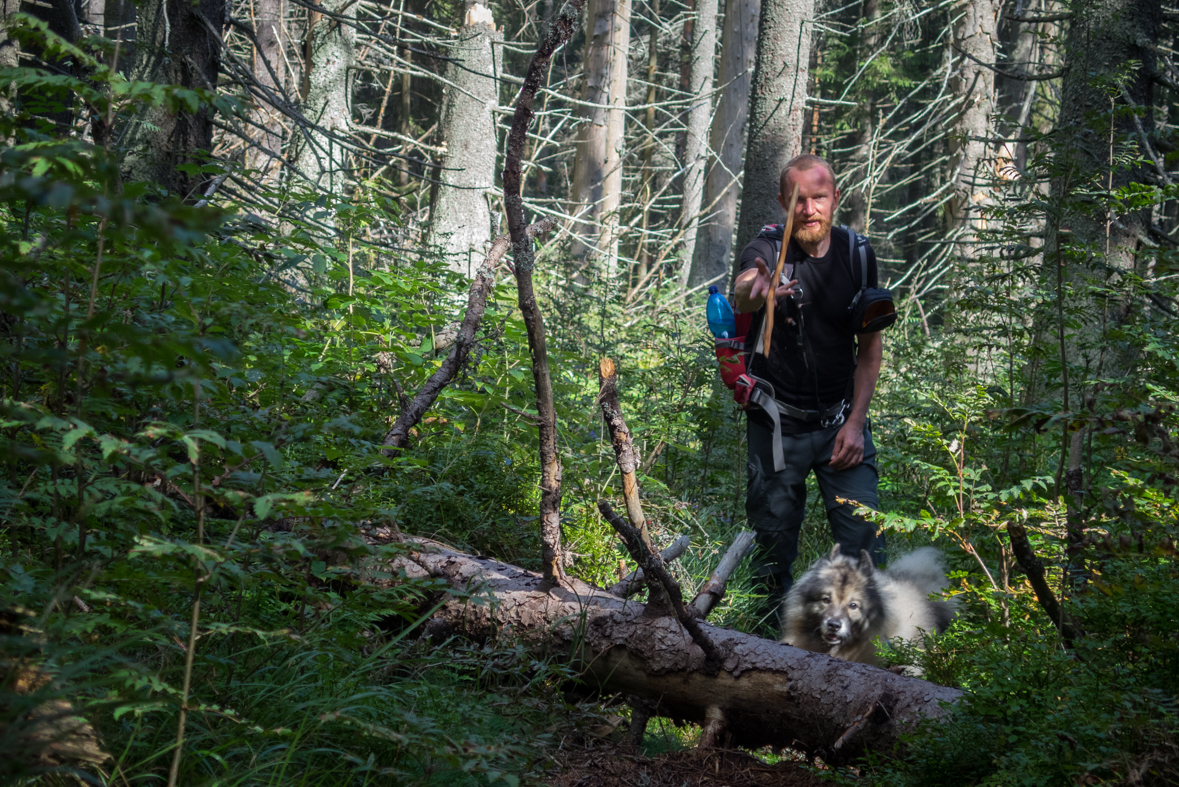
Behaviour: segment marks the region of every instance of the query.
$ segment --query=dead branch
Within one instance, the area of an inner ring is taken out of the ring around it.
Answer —
[[[718,566],[690,604],[687,611],[704,619],[720,601],[723,597],[728,580],[752,548],[755,537],[753,531],[743,531],[738,534],[733,543],[723,556]]]
[[[496,267],[508,249],[509,239],[506,234],[495,238],[491,249],[475,275],[470,287],[466,312],[454,343],[447,357],[426,382],[411,401],[405,400],[398,387],[400,414],[384,438],[383,445],[396,449],[403,448],[407,442],[409,430],[418,423],[443,390],[465,365],[487,306],[487,300],[495,285]],[[548,232],[555,225],[551,219],[545,219],[527,227],[525,231],[530,238]]]
[[[659,554],[645,545],[642,540],[639,531],[617,516],[607,501],[599,500],[598,507],[603,516],[622,538],[633,559],[643,567],[652,600],[648,602],[647,611],[652,614],[663,614],[662,604],[657,601],[659,588],[680,623],[688,632],[692,640],[705,654],[704,670],[713,675],[720,667],[721,655],[695,617],[684,608],[682,591],[677,583],[667,571]]]
[[[536,93],[547,78],[548,64],[555,51],[570,39],[579,26],[580,12],[586,0],[569,0],[552,22],[531,61],[519,94],[506,146],[505,166],[502,179],[505,205],[517,279],[519,303],[528,334],[537,399],[539,450],[542,470],[540,515],[541,519],[542,559],[546,581],[554,585],[564,577],[560,532],[561,466],[556,443],[556,417],[542,315],[537,302],[532,279],[535,257],[532,241],[526,231],[522,189],[522,166]]]
[[[1046,579],[1043,564],[1033,550],[1023,525],[1008,521],[1006,529],[1011,542],[1013,554],[1030,581],[1039,603],[1058,630],[1065,644],[1070,648],[1079,633],[1066,618],[1063,610]]]
[[[603,357],[599,369],[600,390],[598,400],[609,431],[622,479],[622,490],[628,517],[632,526],[637,530],[647,550],[654,550],[642,510],[636,474],[639,462],[630,433],[620,409],[617,387],[617,374],[612,359]]]

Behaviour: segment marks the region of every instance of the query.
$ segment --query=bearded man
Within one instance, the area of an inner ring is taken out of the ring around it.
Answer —
[[[868,415],[882,360],[881,333],[857,333],[848,308],[862,287],[877,287],[876,257],[864,238],[831,223],[840,198],[832,167],[819,156],[803,155],[791,159],[781,172],[779,202],[785,212],[796,185],[798,195],[782,280],[776,292],[776,305],[769,356],[761,353],[766,298],[784,231],[781,225],[769,225],[743,250],[735,291],[738,312],[756,312],[744,346],[751,376],[756,380],[748,421],[748,477],[746,512],[759,544],[754,561],[754,582],[775,610],[793,582],[791,566],[797,556],[799,532],[805,513],[807,475],[814,471],[834,538],[845,554],[855,557],[867,549],[877,564],[884,560],[884,543],[872,524],[854,514],[854,507],[837,499],[853,500],[876,509],[878,477]]]

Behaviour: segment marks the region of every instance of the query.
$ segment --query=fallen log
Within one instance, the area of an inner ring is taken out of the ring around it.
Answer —
[[[477,639],[506,636],[566,657],[581,670],[585,682],[602,692],[628,694],[650,703],[650,714],[708,725],[714,741],[722,730],[730,744],[756,748],[767,745],[800,749],[832,763],[849,762],[869,750],[889,749],[898,743],[901,734],[922,719],[940,717],[962,692],[862,664],[848,662],[700,622],[700,627],[719,654],[719,670],[709,674],[704,653],[674,617],[654,616],[647,606],[568,577],[554,586],[539,574],[487,558],[469,556],[427,539],[407,538],[412,551],[392,564],[392,575],[442,578],[464,597],[480,593],[492,601],[485,604],[458,597],[438,608],[428,628],[434,636],[452,634]],[[401,540],[393,531],[373,531],[374,541]]]

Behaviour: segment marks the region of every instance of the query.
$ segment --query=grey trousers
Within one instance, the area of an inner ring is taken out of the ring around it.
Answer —
[[[854,514],[852,505],[838,503],[837,498],[853,500],[874,509],[878,509],[876,452],[868,425],[864,431],[864,456],[860,465],[844,470],[835,470],[828,466],[840,426],[824,428],[808,433],[782,436],[786,467],[780,472],[774,472],[771,429],[750,420],[748,424],[748,479],[746,509],[749,525],[755,531],[757,548],[753,557],[754,588],[767,596],[766,606],[775,609],[793,583],[792,565],[798,554],[798,541],[806,503],[806,479],[811,470],[815,473],[834,539],[846,555],[858,556],[861,550],[867,549],[878,566],[884,562],[884,537],[876,533],[875,526]]]

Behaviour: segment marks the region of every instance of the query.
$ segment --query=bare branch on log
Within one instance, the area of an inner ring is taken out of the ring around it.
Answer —
[[[407,401],[398,384],[394,381],[400,400],[400,414],[384,438],[383,445],[396,449],[403,448],[408,440],[409,430],[418,423],[443,390],[465,365],[486,309],[488,298],[495,285],[495,270],[508,248],[509,236],[501,235],[495,239],[487,256],[475,275],[470,287],[466,312],[454,343],[447,357],[422,387],[411,401]],[[545,219],[527,227],[525,231],[529,238],[549,232],[555,224],[551,219]]]
[[[719,670],[722,657],[716,647],[704,632],[696,618],[685,609],[681,588],[666,569],[659,554],[644,544],[638,531],[615,513],[607,501],[599,500],[598,507],[603,516],[622,537],[633,558],[643,567],[652,600],[648,602],[646,613],[663,613],[656,604],[657,592],[659,588],[676,617],[688,632],[692,640],[706,655],[704,670],[713,675]]]
[[[1033,550],[1023,525],[1015,522],[1008,522],[1006,529],[1011,542],[1013,554],[1029,580],[1041,606],[1058,629],[1062,639],[1067,646],[1071,648],[1079,632],[1066,620],[1063,610],[1046,579],[1043,564]]]
[[[743,531],[738,534],[733,543],[723,556],[717,567],[691,603],[688,612],[704,619],[723,598],[727,583],[732,574],[748,554],[753,545],[755,537],[753,531]]]
[[[607,588],[607,592],[617,596],[625,598],[639,591],[643,585],[645,577],[641,568],[637,568],[617,583]],[[665,564],[672,562],[682,556],[686,551],[690,543],[690,538],[686,535],[682,535],[669,546],[660,552],[660,556]]]
[[[505,166],[502,177],[504,198],[517,281],[519,303],[528,334],[537,399],[539,450],[542,471],[540,508],[543,570],[547,583],[556,584],[564,577],[562,550],[560,540],[561,466],[556,443],[556,418],[542,314],[537,303],[532,280],[535,258],[532,240],[526,232],[522,192],[522,165],[536,93],[547,78],[548,65],[555,51],[570,39],[579,26],[580,12],[586,0],[569,0],[551,23],[530,63],[518,97],[506,147]]]
[[[836,764],[853,761],[867,750],[886,751],[898,743],[901,735],[922,719],[941,717],[962,692],[862,664],[840,660],[698,622],[723,658],[720,672],[709,675],[703,670],[705,657],[674,619],[650,617],[642,607],[572,578],[554,588],[539,575],[491,559],[471,557],[423,539],[405,538],[406,545],[417,551],[379,568],[379,576],[435,577],[444,580],[460,594],[440,607],[428,627],[434,635],[459,634],[479,639],[506,632],[524,645],[567,656],[593,689],[647,699],[658,716],[705,724],[708,707],[723,710],[728,744],[756,748],[767,745],[801,749]],[[472,604],[460,595],[474,592],[494,596],[495,604]]]
[[[618,399],[617,374],[612,358],[603,358],[600,363],[599,374],[600,390],[598,400],[608,427],[622,480],[623,495],[629,520],[638,532],[647,549],[653,551],[645,517],[642,511],[636,474],[639,464],[639,460],[633,446],[630,432],[623,417]]]

